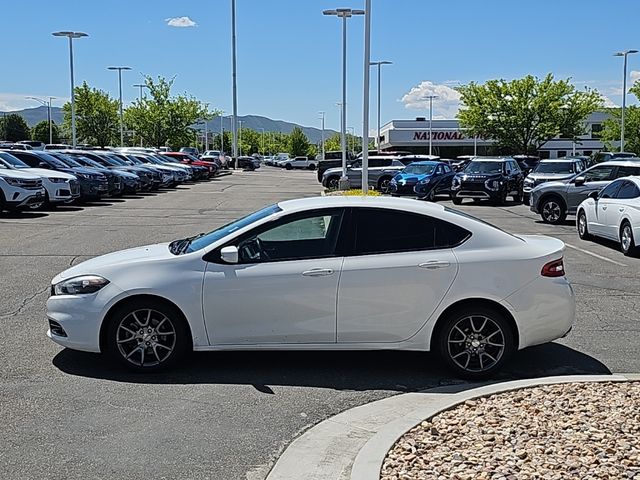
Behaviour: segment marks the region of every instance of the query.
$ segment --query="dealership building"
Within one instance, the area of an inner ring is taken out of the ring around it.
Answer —
[[[493,152],[495,141],[467,136],[464,129],[460,128],[458,120],[433,120],[431,129],[432,135],[432,153],[443,158],[453,158],[463,155],[487,155]],[[390,151],[399,150],[422,154],[428,153],[429,145],[429,120],[420,117],[413,120],[393,120],[382,127],[380,134],[380,149]],[[575,155],[589,155],[604,148],[599,136],[603,122],[609,115],[603,112],[594,112],[586,120],[586,133],[575,142]],[[571,139],[564,139],[559,137],[546,142],[539,150],[538,155],[542,158],[558,158],[573,154],[574,145]],[[522,152],[512,152],[516,154]]]

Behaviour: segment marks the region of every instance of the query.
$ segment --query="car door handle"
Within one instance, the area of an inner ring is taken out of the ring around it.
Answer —
[[[602,210],[607,210],[607,206],[602,206]]]
[[[435,260],[431,260],[420,264],[417,266],[421,268],[431,269],[435,269],[446,268],[450,266],[450,262],[446,261]]]
[[[303,277],[304,276],[326,276],[331,275],[335,272],[334,271],[333,269],[321,268],[316,268],[302,272]]]
[[[619,212],[624,212],[625,208],[624,207],[620,207],[619,210]]]

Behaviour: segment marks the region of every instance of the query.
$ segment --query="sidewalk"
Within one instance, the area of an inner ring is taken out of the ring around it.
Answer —
[[[293,441],[280,457],[269,474],[266,480],[348,480],[377,480],[384,457],[397,439],[410,429],[422,421],[469,399],[522,388],[556,383],[640,380],[640,374],[615,374],[611,375],[579,375],[538,378],[498,383],[478,383],[440,387],[423,392],[403,394],[381,400],[345,411],[318,424]]]

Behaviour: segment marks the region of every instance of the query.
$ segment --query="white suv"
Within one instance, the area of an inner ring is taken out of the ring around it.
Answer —
[[[43,186],[46,190],[45,203],[51,204],[68,203],[74,200],[80,196],[80,187],[76,177],[70,174],[53,170],[38,168],[32,168],[14,156],[6,152],[0,151],[0,166],[4,166],[11,169],[33,174],[41,178]]]
[[[290,160],[283,162],[284,167],[288,170],[295,169],[293,168],[315,170],[318,163],[314,160],[310,160],[305,156],[299,156]]]
[[[36,207],[42,204],[45,199],[45,190],[42,185],[42,181],[40,177],[34,174],[10,169],[0,164],[0,211],[5,210],[17,210],[30,207]]]

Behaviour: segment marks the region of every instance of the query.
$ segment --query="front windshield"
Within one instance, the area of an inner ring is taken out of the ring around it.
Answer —
[[[26,168],[30,168],[29,166],[20,160],[16,157],[10,154],[4,152],[0,152],[0,159],[2,159],[4,163],[8,164],[8,165],[17,169]]]
[[[402,172],[406,174],[425,175],[432,174],[435,169],[435,165],[431,164],[417,164],[413,163],[406,167]]]
[[[68,168],[68,166],[58,159],[46,153],[42,153],[37,157],[50,165],[56,166],[54,167],[58,168]]]
[[[464,173],[471,174],[497,174],[502,173],[502,162],[492,161],[471,161],[464,170]]]
[[[170,245],[171,252],[177,254],[194,252],[200,250],[237,231],[251,224],[281,211],[281,208],[277,205],[272,205],[232,222],[208,233],[198,235],[190,239],[177,240]]]
[[[574,166],[574,162],[542,162],[532,171],[535,173],[545,173],[570,174],[575,172]]]
[[[82,165],[78,162],[68,156],[61,154],[55,154],[54,156],[62,162],[71,167],[82,167]]]

